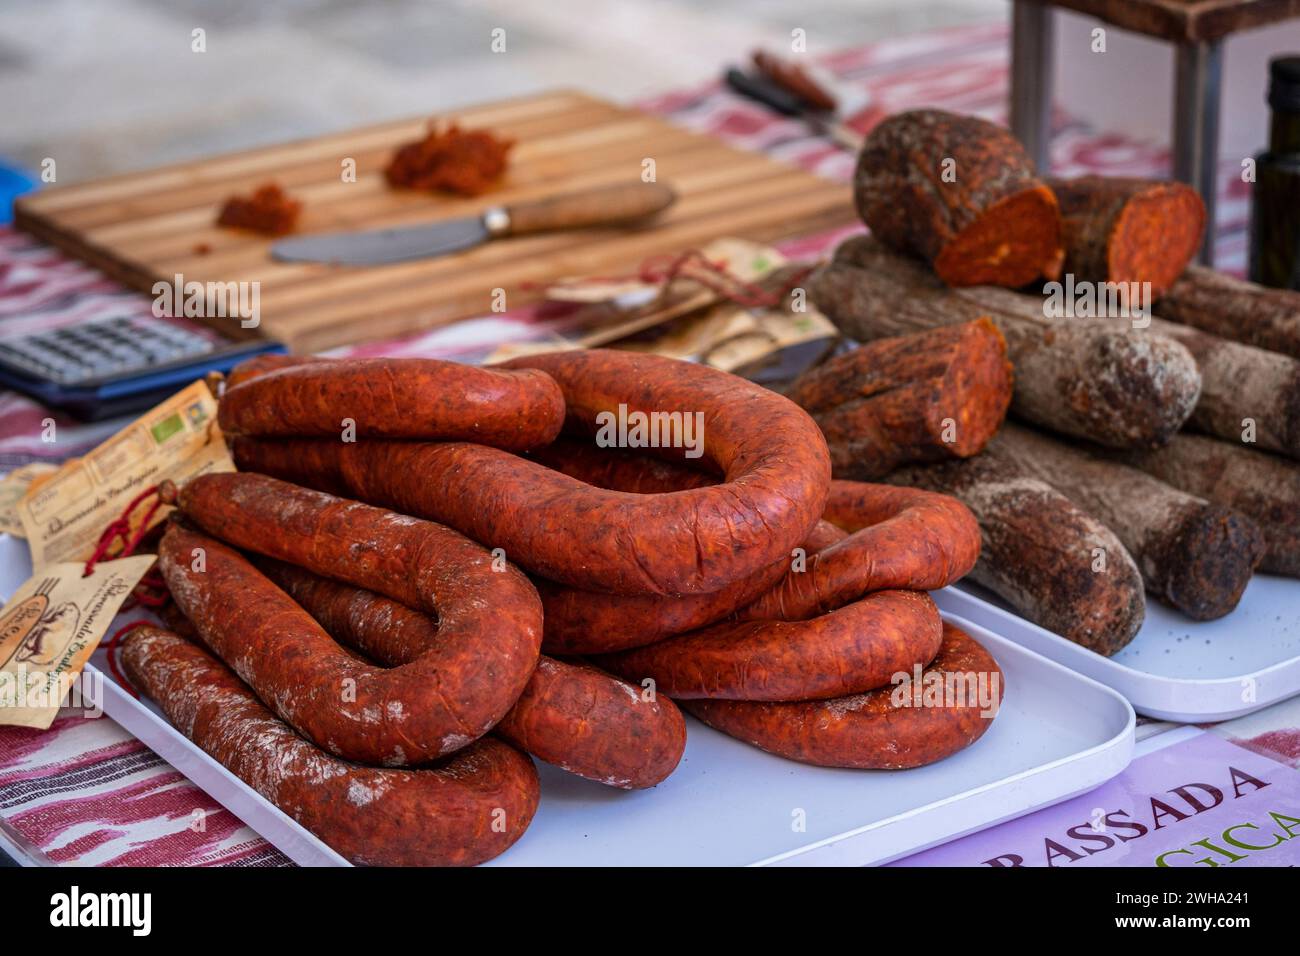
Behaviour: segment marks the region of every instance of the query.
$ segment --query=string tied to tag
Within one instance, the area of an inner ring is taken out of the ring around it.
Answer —
[[[814,270],[814,265],[800,266],[790,270],[781,270],[780,281],[774,285],[761,279],[752,281],[744,279],[732,272],[720,261],[710,259],[699,249],[690,249],[675,255],[666,254],[649,257],[641,263],[638,276],[644,283],[661,286],[660,296],[664,296],[676,281],[684,279],[698,283],[726,300],[746,308],[777,308],[782,304],[788,294],[800,285]]]
[[[89,576],[98,562],[102,560],[111,560],[132,555],[149,529],[153,518],[163,503],[159,490],[159,485],[153,485],[143,491],[128,504],[121,515],[105,528],[91,556],[87,561],[83,573],[83,577]],[[132,514],[145,502],[153,499],[144,512],[142,519],[137,527],[132,528]],[[115,553],[109,552],[118,541],[122,547]]]
[[[654,255],[643,260],[634,273],[617,276],[594,276],[556,283],[525,283],[525,288],[544,290],[550,288],[580,288],[586,285],[599,285],[635,282],[660,287],[658,299],[666,298],[674,282],[685,280],[697,283],[721,298],[745,308],[778,308],[794,289],[799,287],[817,267],[812,264],[781,268],[756,280],[747,280],[728,269],[723,260],[710,259],[703,251],[693,248],[679,253]]]
[[[150,528],[151,523],[159,508],[165,505],[176,505],[177,489],[173,481],[165,480],[139,493],[126,507],[121,515],[106,527],[90,559],[86,563],[82,577],[88,576],[99,561],[123,558],[133,555]],[[154,564],[141,578],[120,610],[126,611],[138,606],[157,609],[165,606],[171,599],[166,583]],[[132,531],[132,514],[152,497],[138,526]],[[115,542],[123,542],[120,550],[110,556],[109,552]]]

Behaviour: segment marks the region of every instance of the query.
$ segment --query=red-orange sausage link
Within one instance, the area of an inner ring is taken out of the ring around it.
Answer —
[[[863,694],[830,700],[783,703],[721,700],[684,700],[683,708],[709,726],[762,749],[793,760],[821,766],[866,769],[901,769],[921,766],[939,761],[969,746],[989,728],[1003,691],[1002,673],[993,657],[968,634],[945,622],[943,642],[938,655],[924,672],[923,680],[937,680],[966,689],[962,698],[945,699],[937,706],[918,702],[908,687],[885,687]],[[980,701],[979,690],[981,679],[988,697]]]
[[[349,421],[357,438],[412,438],[470,441],[518,451],[547,443],[556,437],[565,419],[564,399],[556,383],[541,371],[486,369],[436,359],[402,358],[349,359],[345,361],[285,359],[234,372],[219,404],[219,426],[229,434],[281,437],[342,436]]]
[[[121,658],[130,681],[157,704],[177,729],[246,783],[350,861],[360,865],[472,865],[493,858],[511,846],[526,831],[539,803],[539,782],[531,760],[503,742],[488,738],[465,748],[434,769],[404,770],[358,766],[327,754],[277,719],[229,669],[196,645],[160,629],[145,627],[132,632],[123,643]]]
[[[679,594],[715,591],[768,565],[796,548],[820,518],[830,477],[829,451],[819,429],[807,413],[784,397],[738,377],[706,367],[645,354],[608,350],[587,350],[521,357],[506,363],[504,367],[540,369],[557,381],[566,399],[568,425],[600,438],[601,424],[639,414],[650,416],[677,413],[702,420],[702,458],[726,478],[722,484],[662,496],[672,509],[661,517],[677,521],[690,537],[659,542],[660,532],[632,523],[616,522],[618,532],[635,542],[638,562],[642,563],[640,592]],[[686,461],[683,449],[646,449],[650,454]],[[623,586],[612,589],[634,594]]]
[[[238,364],[226,375],[224,383],[227,390],[273,371],[305,364],[321,360],[314,357],[284,354],[285,353],[263,353],[251,357]]]
[[[887,684],[893,675],[929,661],[939,649],[943,623],[930,596],[920,592],[894,590],[877,592],[812,620],[793,622],[775,620],[732,622],[716,625],[633,650],[595,658],[599,664],[632,681],[653,678],[657,690],[676,699],[706,698],[757,701],[795,701],[832,698],[863,692]]]
[[[792,566],[793,553],[754,574],[710,594],[669,597],[613,594],[572,588],[541,579],[534,580],[544,604],[544,650],[557,654],[597,654],[624,650],[704,627],[726,618],[774,587]],[[621,449],[596,447],[591,441],[562,436],[553,443],[528,453],[531,459],[598,488],[641,494],[667,493],[718,484],[721,477]],[[824,521],[818,521],[801,546],[806,557],[846,537],[847,533]]]
[[[565,663],[543,656],[519,699],[493,731],[511,743],[549,763],[610,786],[631,790],[654,786],[670,775],[679,763],[687,740],[684,719],[667,696],[647,700],[641,689],[591,667]],[[330,581],[284,563],[260,557],[257,566],[310,613],[332,636],[388,666],[400,666],[417,660],[438,642],[438,626],[432,618],[373,592]]]
[[[936,590],[947,586],[969,573],[978,559],[981,543],[979,525],[965,505],[950,496],[908,488],[837,480],[832,482],[825,518],[850,534],[809,558],[804,572],[788,574],[778,585],[739,613],[746,620],[769,619],[798,620],[819,614],[880,589]]]
[[[645,645],[715,623],[730,616],[776,586],[790,570],[793,555],[719,591],[707,594],[664,597],[648,595],[619,595],[569,588],[539,578],[534,580],[544,605],[544,651],[560,655],[609,653]],[[800,548],[809,556],[847,536],[846,532],[820,520]]]
[[[673,702],[661,694],[652,694],[590,666],[567,663],[543,655],[528,687],[494,731],[514,745],[570,772],[619,789],[643,789],[660,783],[676,769],[685,750],[686,722]]]
[[[169,529],[160,548],[160,565],[174,598],[204,640],[286,720],[325,749],[359,761],[391,765],[422,762],[457,750],[494,727],[523,691],[537,662],[541,637],[541,608],[535,590],[515,568],[494,569],[490,553],[450,529],[256,475],[234,473],[199,476],[182,487],[176,504],[184,516],[222,540],[383,594],[439,617],[440,640],[424,655],[406,666],[386,670],[365,665],[334,642],[311,617],[236,552],[216,541],[179,527]],[[195,549],[202,549],[202,563],[195,562]]]
[[[342,459],[319,447],[266,447],[266,443],[237,443],[243,465],[325,489],[377,501],[450,524],[494,546],[504,545],[521,563],[546,576],[566,583],[630,593],[708,593],[750,576],[784,556],[813,525],[830,468],[825,443],[810,417],[787,399],[725,373],[656,357],[598,350],[520,359],[511,366],[538,366],[558,376],[572,424],[594,431],[599,414],[618,412],[704,414],[703,450],[713,465],[728,472],[729,482],[721,488],[693,488],[697,493],[660,510],[643,501],[642,514],[626,514],[626,505],[603,497],[577,519],[550,506],[533,515],[536,524],[585,524],[583,541],[595,533],[602,556],[632,551],[631,585],[600,580],[545,547],[544,541],[523,531],[497,527],[479,508],[495,491],[480,489],[465,509],[432,502],[406,478],[375,479],[364,474],[387,466],[426,465],[419,472],[433,482],[477,469],[473,454],[373,450]],[[357,363],[309,362],[283,358],[240,367],[232,376],[227,415],[266,413],[236,396],[273,388],[281,404],[298,394],[290,385],[329,379],[353,386],[366,380],[355,373]],[[488,457],[485,481],[526,481],[537,475]],[[736,553],[757,546],[770,550],[767,561],[750,561],[730,572],[704,567],[717,562],[738,563]],[[304,434],[293,415],[281,415],[273,424],[276,434]],[[648,533],[647,526],[666,522],[675,529],[670,541]],[[323,399],[310,390],[300,397],[314,416]],[[687,564],[696,564],[693,582],[673,578]],[[494,504],[516,504],[519,499],[497,489]],[[552,482],[537,493],[565,493],[564,484]],[[662,564],[676,561],[678,567],[660,579]],[[328,428],[315,434],[334,434],[339,426],[331,419]],[[453,366],[461,375],[485,371]]]
[[[820,432],[806,413],[781,396],[716,370],[654,356],[596,351],[530,357],[509,364],[513,368],[536,367],[555,377],[565,395],[569,423],[594,429],[600,413],[703,415],[702,452],[728,476],[725,484],[664,495],[636,495],[595,489],[534,463],[477,445],[317,441],[273,442],[242,439],[233,446],[239,465],[449,524],[491,547],[503,547],[511,560],[547,578],[580,587],[633,594],[689,594],[713,592],[767,567],[796,546],[819,520],[829,482],[829,454]]]

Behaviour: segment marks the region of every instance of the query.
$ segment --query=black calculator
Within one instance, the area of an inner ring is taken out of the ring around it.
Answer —
[[[255,354],[286,351],[281,343],[261,338],[234,340],[223,338],[214,331],[144,314],[81,321],[64,327],[0,339],[0,383],[83,419],[96,420],[147,409],[209,371],[227,372],[241,361]]]

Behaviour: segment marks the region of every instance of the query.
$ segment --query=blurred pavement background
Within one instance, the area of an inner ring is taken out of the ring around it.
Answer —
[[[788,50],[791,29],[804,28],[811,55],[888,36],[953,25],[1006,20],[1006,0],[574,0],[369,0],[5,0],[0,9],[0,155],[34,170],[47,155],[55,158],[60,183],[269,143],[553,87],[576,87],[621,101],[711,79],[758,44]],[[191,53],[191,30],[205,29],[207,52]],[[491,53],[492,30],[505,29],[506,52]]]
[[[0,158],[35,171],[44,157],[56,158],[59,182],[65,183],[400,117],[432,113],[471,103],[565,85],[623,101],[713,79],[725,63],[742,59],[755,45],[788,50],[792,29],[805,29],[810,56],[894,36],[975,23],[1007,23],[1009,0],[415,0],[6,0],[0,6]],[[1111,31],[1103,63],[1087,48],[1095,21],[1063,14],[1058,17],[1057,105],[1097,127],[1162,144],[1168,138],[1172,52],[1167,45]],[[1300,49],[1300,22],[1229,40],[1226,56],[1222,156],[1249,156],[1263,145],[1265,61],[1272,52]],[[190,52],[194,29],[206,31],[206,53]],[[491,53],[492,32],[505,30],[506,52]]]

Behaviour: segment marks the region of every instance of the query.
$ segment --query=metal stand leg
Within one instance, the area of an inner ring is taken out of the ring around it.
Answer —
[[[1179,44],[1176,49],[1176,69],[1172,140],[1173,177],[1196,188],[1205,203],[1207,215],[1205,236],[1197,259],[1203,264],[1212,266],[1217,186],[1216,178],[1219,129],[1220,93],[1222,70],[1222,43],[1217,41]]]
[[[1047,174],[1050,165],[1051,112],[1053,77],[1053,11],[1050,6],[1030,0],[1014,0],[1012,44],[1010,118],[1012,131],[1023,144],[1041,174]]]

